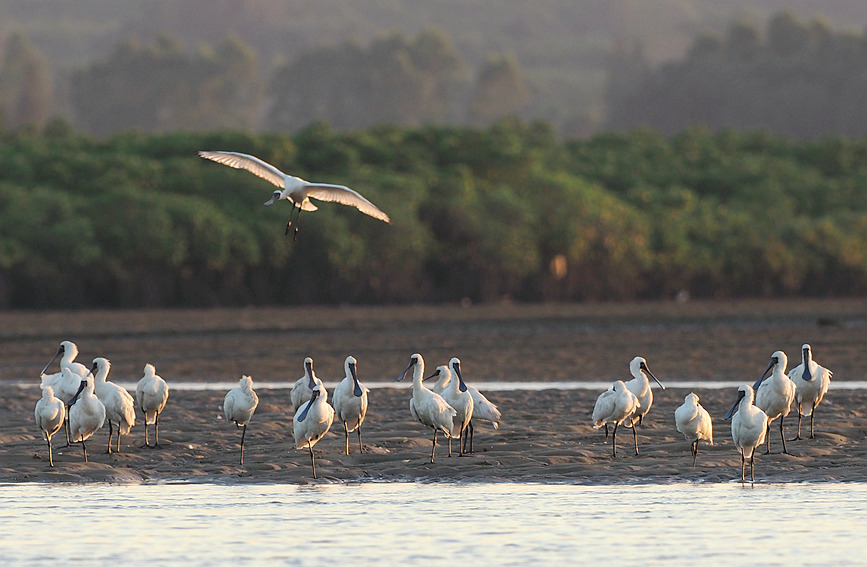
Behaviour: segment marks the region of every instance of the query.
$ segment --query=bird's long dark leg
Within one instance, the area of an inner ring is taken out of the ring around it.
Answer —
[[[474,453],[474,426],[471,420],[469,425],[470,429],[469,434],[470,449],[469,453]]]
[[[296,215],[295,226],[293,236],[293,241],[296,241],[299,229],[300,221],[301,208],[299,206],[298,211]]]
[[[120,441],[121,433],[120,435],[120,430],[119,428],[117,435],[117,445],[116,452],[119,453],[120,453]]]
[[[348,428],[346,423],[344,420],[343,425],[344,425],[345,439],[345,454],[349,456],[349,449],[348,432]]]
[[[452,457],[452,435],[450,434],[446,436],[448,437],[448,446],[449,450],[448,455],[450,457]]]
[[[245,422],[242,432],[241,440],[240,445],[240,465],[243,465],[244,455],[244,444],[247,425]]]
[[[60,448],[65,448],[71,446],[71,434],[69,416],[70,406],[66,404],[66,415],[64,420],[66,436],[66,444]]]
[[[459,456],[464,456],[465,454],[463,449],[465,436],[467,433],[467,426],[463,426],[460,432],[459,439]]]
[[[745,481],[745,455],[743,450],[741,447],[740,451],[742,459],[742,483],[746,482]]]
[[[810,439],[815,439],[814,430],[814,417],[816,410],[816,402],[813,402],[813,403],[810,422]]]
[[[613,457],[617,458],[616,457],[616,432],[619,424],[615,423],[614,430],[613,428],[612,435],[612,443]]]
[[[357,432],[359,447],[359,453],[363,453],[363,448],[361,432],[361,425],[359,424],[356,430]]]
[[[799,440],[801,439],[800,434],[802,416],[801,412],[801,408],[800,404],[797,404],[798,414],[798,419],[797,434],[795,438],[790,439],[790,441]]]
[[[313,472],[313,476],[315,480],[317,477],[315,465],[315,460],[314,453],[312,449],[312,446],[308,440],[308,447],[311,459],[311,463]]]
[[[766,427],[766,431],[767,449],[765,454],[770,454],[770,436],[771,438],[770,431],[770,426],[769,422]]]
[[[754,483],[754,466],[755,448],[752,453],[750,461],[751,469],[751,483]]]
[[[51,438],[49,437],[47,438],[49,457],[49,462],[51,467],[54,467],[53,460],[53,452],[51,442]]]
[[[84,455],[84,459],[86,464],[88,461],[88,457],[86,448],[84,440],[82,438],[81,444],[83,449]]]
[[[432,448],[431,459],[431,463],[434,463],[437,435],[437,429],[433,428],[434,433],[433,436]]]
[[[289,219],[288,219],[284,235],[288,235],[290,228],[292,225],[292,217],[294,213],[297,206],[297,204],[293,203],[293,207],[291,211],[290,212]]]
[[[784,416],[781,415],[780,420],[780,429],[781,437],[783,448],[783,453],[786,454],[790,454],[787,449],[786,444],[786,440],[784,436],[784,423],[783,425]]]
[[[604,425],[605,435],[605,441],[607,444],[607,441],[609,437],[609,429],[607,421]]]
[[[635,423],[633,420],[632,428],[633,436],[634,440],[635,454],[639,456],[639,448],[637,438],[637,433],[635,427]]]
[[[697,452],[697,447],[698,439],[696,439],[692,444],[691,450],[694,460],[693,464],[693,468],[695,468],[696,464]]]
[[[109,433],[108,444],[106,454],[111,454],[112,452],[112,439],[113,431],[112,422],[111,420],[107,420],[109,424]],[[118,432],[118,437],[119,435],[119,430]]]
[[[160,413],[158,412],[156,413],[154,429],[155,435],[155,443],[153,447],[154,448],[161,448],[161,447],[159,443],[159,419]]]
[[[140,448],[148,448],[150,447],[148,434],[148,427],[146,413],[145,415],[144,422],[145,444]]]

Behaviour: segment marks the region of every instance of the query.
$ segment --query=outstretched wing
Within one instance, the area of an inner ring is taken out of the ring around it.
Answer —
[[[363,213],[390,224],[390,219],[387,214],[382,211],[361,195],[355,191],[344,186],[318,183],[309,183],[305,188],[308,197],[330,202],[334,202],[355,207]]]
[[[282,189],[286,187],[286,178],[292,178],[270,164],[254,156],[242,153],[221,151],[198,151],[199,156],[234,168],[247,170],[255,175],[268,181]]]

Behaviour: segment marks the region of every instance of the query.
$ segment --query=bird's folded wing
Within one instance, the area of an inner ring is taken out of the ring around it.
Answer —
[[[285,188],[285,181],[288,176],[272,165],[254,156],[237,152],[215,151],[200,151],[199,156],[234,168],[246,170],[270,182],[281,189]]]
[[[355,191],[344,186],[327,184],[313,183],[307,184],[307,195],[311,198],[353,206],[363,213],[390,224],[390,219],[387,214],[379,209],[372,203]]]

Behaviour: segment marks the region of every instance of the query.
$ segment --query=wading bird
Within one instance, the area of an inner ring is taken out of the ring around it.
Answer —
[[[90,375],[81,380],[79,390],[70,402],[69,419],[72,442],[80,442],[83,449],[85,462],[88,462],[88,458],[85,443],[104,423],[106,415],[106,411],[104,406],[94,393],[94,377]]]
[[[625,383],[627,389],[635,395],[639,402],[639,404],[632,416],[631,425],[633,431],[635,446],[635,454],[639,454],[637,435],[635,428],[637,422],[640,426],[643,422],[643,417],[648,413],[653,402],[653,395],[648,376],[649,376],[664,390],[664,386],[648,368],[646,361],[643,357],[637,356],[630,361],[630,373],[634,378]]]
[[[126,389],[112,382],[107,380],[111,365],[109,361],[101,356],[93,359],[91,371],[95,378],[94,387],[96,395],[103,404],[106,411],[106,419],[109,424],[109,435],[106,453],[111,455],[112,449],[113,423],[118,425],[116,452],[120,452],[120,434],[128,434],[135,423],[135,401]]]
[[[65,403],[54,395],[52,386],[42,385],[42,396],[35,406],[35,421],[48,445],[49,459],[50,466],[53,467],[53,454],[51,442],[52,436],[60,430],[64,423],[66,414],[66,407]]]
[[[814,417],[816,409],[823,399],[829,388],[832,372],[813,361],[811,348],[810,344],[803,344],[802,349],[802,363],[790,371],[788,375],[794,384],[796,389],[795,401],[798,412],[798,434],[793,440],[801,439],[800,432],[802,415],[810,415],[810,438],[814,439]],[[803,412],[804,406],[808,409],[809,413]]]
[[[368,394],[369,390],[360,383],[357,376],[357,360],[352,356],[348,356],[344,361],[345,377],[335,388],[333,398],[333,405],[337,419],[343,423],[345,436],[345,451],[349,456],[349,443],[348,436],[351,431],[357,431],[359,447],[359,453],[363,453],[363,446],[361,436],[361,426],[366,416],[368,405]]]
[[[592,418],[595,428],[599,428],[609,423],[614,423],[612,435],[612,453],[616,458],[616,433],[618,426],[622,423],[632,421],[632,417],[640,405],[637,397],[628,389],[623,381],[617,379],[611,389],[604,392],[598,397],[592,413]],[[633,426],[634,441],[637,455],[638,449],[635,431]]]
[[[474,407],[474,402],[469,390],[462,377],[460,365],[460,360],[454,356],[449,362],[448,371],[458,379],[450,381],[440,395],[456,412],[453,422],[453,427],[449,440],[449,452],[451,456],[451,439],[457,435],[459,441],[459,455],[463,456],[466,444],[464,436],[469,434],[468,427],[473,417]],[[442,372],[439,366],[438,373]]]
[[[144,375],[137,384],[136,391],[136,401],[145,418],[145,447],[152,448],[159,448],[159,417],[165,407],[169,394],[169,388],[166,382],[155,372],[155,367],[149,363],[144,366]],[[148,425],[154,425],[155,444],[150,446],[148,435]]]
[[[308,448],[313,472],[313,478],[317,477],[313,447],[328,431],[332,424],[334,416],[334,410],[327,402],[327,392],[324,387],[318,384],[314,387],[311,397],[295,414],[293,418],[293,430],[297,449]]]
[[[244,444],[247,425],[254,413],[259,402],[258,396],[253,389],[253,382],[251,377],[244,375],[239,381],[239,386],[232,389],[227,393],[224,400],[223,409],[224,415],[228,423],[234,423],[237,429],[243,426],[240,443],[240,459],[239,464],[243,466],[244,458]]]
[[[343,185],[312,183],[284,173],[274,166],[254,156],[242,153],[222,151],[200,151],[199,156],[233,168],[246,170],[280,188],[274,191],[270,200],[264,203],[267,207],[280,200],[288,200],[294,204],[285,229],[287,235],[293,222],[293,214],[297,209],[293,238],[297,238],[298,222],[301,211],[315,211],[318,207],[311,202],[310,198],[352,206],[363,213],[390,224],[390,217],[357,192]]]
[[[712,421],[710,415],[699,403],[699,396],[693,392],[684,397],[684,404],[677,408],[674,415],[676,428],[691,444],[691,452],[694,460],[693,467],[695,467],[697,454],[698,440],[706,440],[713,446]]]
[[[749,456],[751,469],[751,482],[754,482],[754,463],[755,449],[763,443],[767,432],[768,419],[766,414],[759,408],[754,405],[754,389],[748,385],[741,385],[738,390],[738,397],[723,419],[732,419],[731,428],[732,438],[742,457],[742,482],[745,482],[745,459]]]
[[[433,392],[423,385],[424,361],[420,354],[416,353],[411,356],[410,363],[398,377],[396,381],[402,381],[411,368],[413,372],[412,397],[409,404],[412,417],[424,425],[433,429],[431,464],[435,459],[435,454],[437,434],[441,430],[446,437],[450,437],[454,427],[454,419],[457,413],[440,395]]]
[[[298,379],[290,392],[290,399],[293,405],[293,410],[297,411],[306,401],[310,399],[314,386],[322,384],[321,380],[317,378],[313,369],[313,359],[307,356],[304,360],[304,376]]]
[[[776,351],[772,354],[769,366],[753,386],[755,393],[755,405],[761,409],[767,416],[767,450],[765,454],[770,454],[770,425],[773,420],[780,418],[780,431],[783,448],[783,453],[789,454],[786,445],[783,426],[784,417],[790,413],[791,406],[795,396],[795,386],[793,382],[785,373],[788,359],[783,351]],[[771,376],[766,381],[765,378],[770,372]]]
[[[471,396],[473,401],[473,409],[471,418],[466,426],[461,449],[462,453],[474,453],[474,420],[490,421],[494,429],[499,429],[499,424],[502,420],[502,414],[496,405],[489,400],[475,387],[468,384],[464,381]],[[437,368],[439,378],[432,389],[435,392],[441,394],[451,382],[451,377],[452,373],[445,365]]]

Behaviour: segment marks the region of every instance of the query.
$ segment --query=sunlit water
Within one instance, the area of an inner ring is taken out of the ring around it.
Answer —
[[[473,567],[488,565],[562,565],[745,564],[795,565],[812,564],[851,564],[864,561],[864,527],[867,523],[867,484],[787,484],[743,486],[739,483],[713,484],[587,486],[519,484],[457,484],[373,483],[303,486],[291,485],[158,483],[154,484],[0,484],[2,562],[7,565],[77,564],[224,565],[259,564],[324,565],[427,565],[451,563]]]

